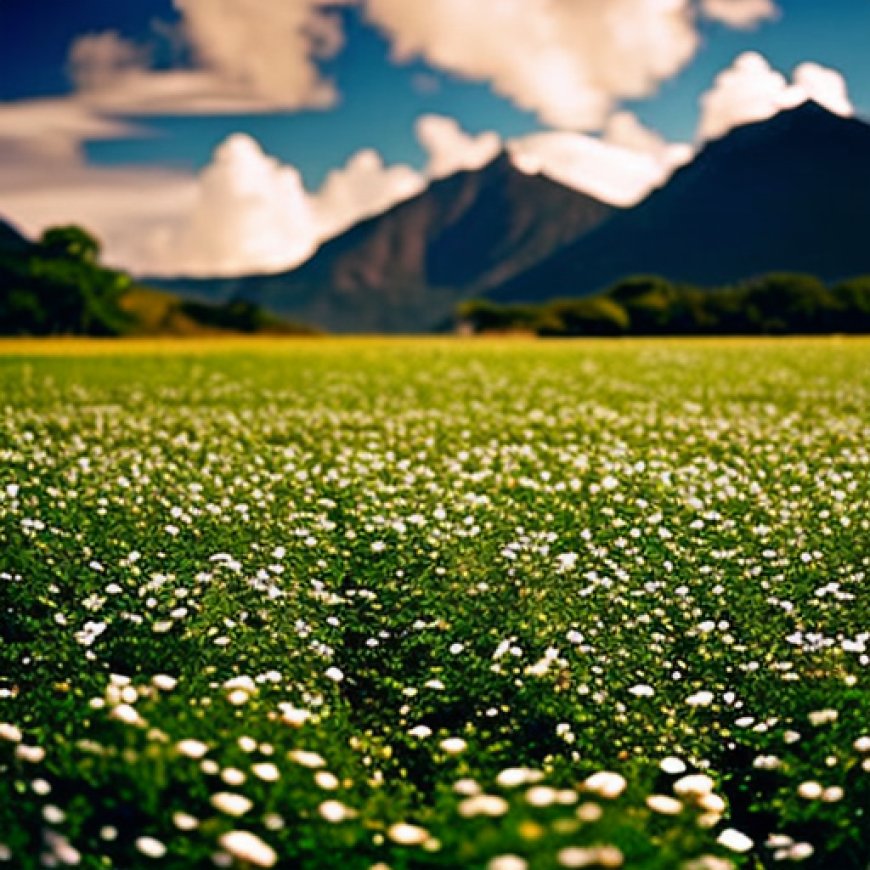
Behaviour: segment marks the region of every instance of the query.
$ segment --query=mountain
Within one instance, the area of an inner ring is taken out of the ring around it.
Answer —
[[[838,117],[811,101],[766,121],[741,127],[705,147],[694,161],[679,170],[665,187],[496,289],[490,297],[501,302],[537,301],[559,297],[590,295],[631,274],[652,274],[709,287],[735,282],[769,271],[807,272],[827,281],[870,272],[870,125],[854,119]]]
[[[31,243],[14,227],[10,224],[0,219],[0,255],[22,253],[30,249]]]
[[[505,153],[480,170],[460,172],[431,184],[423,193],[355,226],[322,246],[312,259],[296,269],[276,275],[223,279],[148,279],[150,283],[184,295],[223,301],[235,298],[247,299],[278,313],[337,332],[419,332],[435,329],[449,321],[457,302],[502,284],[604,221],[617,210],[542,176],[526,175],[515,168]]]

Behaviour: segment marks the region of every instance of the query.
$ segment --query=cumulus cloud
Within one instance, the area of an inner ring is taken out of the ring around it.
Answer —
[[[455,119],[439,115],[429,114],[420,117],[416,122],[415,129],[417,139],[428,154],[426,173],[429,178],[441,178],[461,170],[477,169],[494,159],[502,147],[501,138],[496,132],[488,131],[475,136],[464,131]]]
[[[344,43],[341,22],[333,10],[342,0],[220,0],[174,0],[182,19],[176,31],[195,61],[191,68],[150,69],[148,50],[124,39],[113,31],[83,35],[74,42],[69,53],[69,68],[81,101],[101,111],[127,114],[241,112],[324,108],[334,105],[338,96],[332,83],[323,77],[318,62],[335,55]]]
[[[531,174],[542,173],[565,185],[610,203],[623,206],[633,205],[666,180],[673,167],[656,154],[610,143],[589,135],[567,131],[547,131],[526,136],[509,142],[508,147],[515,165],[522,171]]]
[[[314,217],[301,177],[295,168],[282,165],[274,158],[267,156],[253,137],[238,133],[231,136],[217,148],[212,162],[200,175],[195,206],[181,228],[169,239],[161,240],[165,248],[154,252],[154,268],[161,272],[176,272],[193,275],[225,275],[277,270],[298,263],[310,256],[316,245]]]
[[[773,0],[702,0],[701,11],[708,18],[718,21],[736,29],[751,29],[766,20],[772,20],[778,17],[779,11]]]
[[[602,136],[603,142],[643,154],[649,155],[658,161],[665,173],[687,162],[694,155],[694,150],[689,143],[670,143],[657,133],[643,125],[633,113],[626,111],[620,111],[611,116],[606,123]]]
[[[854,111],[843,76],[838,71],[812,63],[803,63],[795,69],[791,83],[782,73],[772,68],[760,53],[747,52],[740,55],[731,66],[716,77],[713,87],[701,97],[701,115],[697,134],[699,139],[706,140],[720,137],[739,125],[768,119],[784,109],[792,108],[809,99],[813,99],[833,112],[842,115],[851,115]]]
[[[425,178],[407,165],[386,166],[377,151],[365,148],[352,156],[344,166],[329,173],[318,191],[308,192],[297,169],[265,154],[256,139],[238,132],[217,147],[213,159],[194,183],[194,194],[187,208],[150,233],[137,253],[137,261],[145,261],[144,270],[155,275],[235,275],[273,272],[298,266],[310,257],[320,244],[363,219],[380,212],[424,189]]]
[[[74,84],[83,91],[97,91],[113,85],[118,79],[135,72],[142,72],[148,68],[149,54],[147,50],[124,38],[114,31],[106,31],[101,33],[84,35],[75,40],[69,51],[68,68]]]
[[[409,166],[403,165],[385,166],[381,155],[373,149],[363,149],[352,156],[344,166],[329,173],[322,186],[313,198],[313,207],[317,222],[317,234],[321,240],[327,239],[343,231],[362,219],[381,213],[393,205],[422,191],[425,186],[425,178]]]
[[[390,38],[396,59],[403,62],[420,56],[433,66],[470,79],[489,82],[496,91],[520,107],[535,112],[547,124],[561,128],[598,129],[619,99],[644,97],[682,68],[695,53],[698,41],[691,0],[532,0],[509,2],[502,0],[442,0],[412,4],[405,0],[365,0],[366,16]]]

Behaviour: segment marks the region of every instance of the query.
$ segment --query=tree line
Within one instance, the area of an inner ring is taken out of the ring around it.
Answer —
[[[729,287],[705,289],[655,276],[634,276],[624,279],[602,293],[587,297],[557,299],[538,304],[500,304],[484,299],[471,300],[458,306],[457,318],[461,328],[477,333],[522,331],[544,336],[697,335],[746,335],[870,333],[870,276],[855,277],[829,286],[814,276],[794,273],[772,273]]]

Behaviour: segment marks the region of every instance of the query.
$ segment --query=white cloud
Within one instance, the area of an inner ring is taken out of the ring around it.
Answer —
[[[3,217],[8,217],[28,235],[35,237],[48,227],[71,223],[83,226],[95,234],[102,242],[105,262],[111,266],[147,273],[155,249],[162,237],[171,235],[195,202],[196,186],[194,176],[162,170],[97,169],[55,160],[20,162],[4,162],[0,174],[0,205]]]
[[[542,173],[565,185],[610,203],[623,206],[635,204],[653,189],[664,182],[674,167],[655,154],[613,144],[585,134],[565,131],[549,131],[530,135],[508,142],[508,148],[515,164],[519,169],[529,174]]]
[[[495,132],[469,136],[453,119],[424,115],[416,129],[429,158],[426,174],[404,165],[386,166],[377,151],[364,148],[328,175],[318,191],[307,191],[297,170],[265,154],[255,140],[244,134],[231,135],[216,151],[211,163],[198,175],[154,170],[85,167],[76,152],[45,155],[37,159],[26,148],[9,151],[9,142],[0,138],[0,154],[13,159],[3,161],[0,179],[4,212],[34,236],[50,225],[74,221],[90,229],[103,240],[106,262],[143,275],[233,275],[275,271],[296,266],[309,257],[319,244],[358,222],[420,192],[429,179],[461,169],[481,166],[496,155],[503,143]],[[519,138],[506,143],[518,168],[528,172],[540,171],[572,187],[618,204],[635,202],[666,177],[674,163],[675,147],[640,125],[635,117],[623,113],[609,123],[605,141],[583,134],[553,131]],[[93,117],[72,115],[65,122],[75,135],[83,124],[91,133],[114,134],[112,126],[90,129]],[[48,120],[61,118],[50,111],[25,115],[29,132],[44,130]]]
[[[429,114],[420,117],[415,124],[416,137],[428,154],[426,173],[429,178],[441,178],[461,170],[478,169],[495,158],[502,147],[501,138],[496,132],[488,131],[475,136],[465,133],[456,120],[445,116]]]
[[[68,70],[76,87],[83,91],[98,91],[114,85],[118,79],[134,73],[145,71],[149,63],[149,55],[147,50],[122,37],[115,31],[106,31],[101,33],[87,34],[76,39],[70,49],[68,59]]]
[[[336,55],[343,43],[341,24],[333,9],[340,0],[174,0],[183,21],[177,31],[195,59],[194,68],[150,69],[148,51],[111,31],[80,36],[69,51],[69,69],[78,90],[77,99],[98,111],[132,115],[155,113],[232,113],[325,108],[334,105],[338,97],[333,84],[322,76],[318,61]]]
[[[21,158],[36,160],[49,158],[69,160],[78,159],[81,141],[108,139],[131,135],[142,135],[144,131],[128,123],[96,114],[73,100],[58,98],[8,102],[0,102],[0,147],[20,150]]]
[[[854,107],[849,97],[848,88],[846,81],[842,74],[837,70],[825,67],[813,62],[806,62],[801,64],[794,70],[793,77],[794,87],[800,92],[805,99],[811,99],[835,113],[842,116],[850,116],[854,114]]]
[[[216,149],[213,160],[199,176],[195,206],[180,228],[154,250],[152,268],[161,273],[180,273],[192,275],[227,275],[280,270],[303,261],[313,253],[317,242],[313,211],[298,171],[266,155],[255,140],[245,134],[238,133],[229,137]]]
[[[691,0],[509,0],[447,0],[413,3],[403,0],[365,0],[366,16],[389,36],[398,61],[420,56],[433,66],[473,80],[486,81],[521,108],[536,112],[545,123],[561,128],[594,129],[601,125],[618,99],[644,97],[682,68],[696,51],[698,39]]]
[[[320,239],[325,240],[341,232],[360,220],[381,213],[393,205],[422,191],[425,186],[425,178],[409,166],[403,165],[385,166],[379,153],[373,149],[363,149],[351,157],[344,167],[330,171],[321,188],[313,198],[313,207],[317,222],[317,232]]]
[[[689,161],[695,152],[689,143],[674,143],[666,141],[663,137],[643,125],[633,113],[626,111],[616,113],[609,118],[604,129],[602,139],[606,143],[649,155],[657,160],[665,173]]]
[[[808,99],[813,99],[837,114],[850,115],[854,112],[844,78],[838,71],[812,63],[803,63],[795,69],[792,83],[781,73],[773,69],[761,53],[747,52],[738,57],[731,66],[716,77],[713,87],[701,97],[701,115],[697,134],[699,139],[706,140],[720,137],[739,125],[768,119],[784,109],[795,107]]]
[[[764,21],[776,19],[779,14],[779,10],[773,0],[702,0],[701,7],[702,13],[707,17],[725,24],[730,27],[737,29],[752,29]]]
[[[244,134],[233,134],[216,150],[213,160],[198,178],[196,203],[171,233],[166,233],[152,245],[148,270],[153,274],[232,275],[279,271],[299,265],[311,256],[319,244],[361,220],[421,191],[426,181],[408,165],[385,166],[379,154],[371,149],[360,150],[341,168],[331,171],[318,191],[307,192],[297,169],[265,154],[256,140]]]

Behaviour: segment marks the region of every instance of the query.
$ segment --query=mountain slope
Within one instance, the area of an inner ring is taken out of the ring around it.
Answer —
[[[647,273],[709,287],[737,281],[765,272],[784,270],[810,273],[830,281],[849,275],[870,273],[870,124],[837,116],[810,101],[769,120],[741,127],[705,147],[693,162],[679,170],[664,188],[495,290],[490,296],[502,302],[531,301],[591,294],[630,274]]]
[[[0,219],[0,255],[5,254],[18,254],[26,251],[31,247],[31,243],[12,225]]]
[[[378,216],[365,221],[323,245],[311,260],[294,270],[276,275],[231,279],[150,281],[174,292],[219,300],[242,297],[274,311],[334,331],[427,331],[448,321],[458,300],[480,294],[518,274],[603,221],[614,212],[614,208],[541,176],[524,175],[504,154],[480,170],[461,172],[432,184],[426,191]]]

